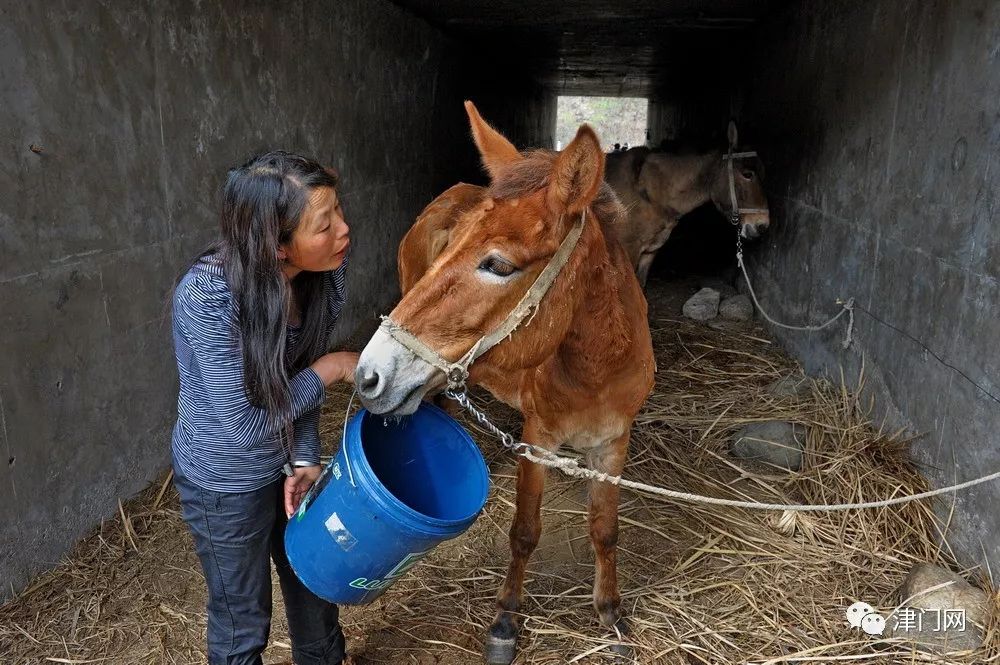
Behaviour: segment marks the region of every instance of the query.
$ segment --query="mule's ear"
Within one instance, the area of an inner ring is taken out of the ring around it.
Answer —
[[[480,115],[474,104],[468,100],[464,103],[468,115],[474,140],[479,151],[484,165],[491,177],[495,178],[498,173],[505,166],[520,159],[520,154],[513,144],[486,122]]]
[[[575,137],[557,157],[555,163],[547,195],[549,205],[555,212],[572,214],[583,210],[596,196],[603,181],[605,166],[605,156],[596,133],[589,125],[584,124],[579,129]]]
[[[645,163],[651,152],[649,148],[644,146],[634,148],[628,151],[627,156],[631,161],[631,170],[634,180],[638,180]]]
[[[735,149],[738,145],[738,133],[736,124],[734,120],[730,120],[728,124],[727,131],[727,135],[730,147]]]
[[[431,265],[436,259],[448,244],[450,237],[451,229],[438,229],[431,233],[428,241],[427,254],[427,265]]]

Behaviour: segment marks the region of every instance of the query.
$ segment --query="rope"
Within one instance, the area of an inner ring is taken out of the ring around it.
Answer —
[[[841,504],[788,504],[756,502],[719,498],[672,490],[626,479],[620,476],[597,471],[580,465],[578,460],[560,456],[544,448],[524,442],[517,442],[515,438],[492,423],[485,414],[472,404],[465,392],[446,391],[444,395],[456,401],[473,414],[476,420],[500,438],[505,447],[532,462],[561,471],[568,476],[609,483],[646,493],[690,502],[749,509],[793,512],[816,511],[830,512],[884,507],[906,503],[960,490],[1000,478],[1000,471],[969,481],[912,495],[878,501]]]
[[[660,496],[699,503],[760,510],[799,511],[820,511],[831,512],[885,507],[919,500],[963,489],[1000,478],[1000,471],[986,476],[950,486],[912,495],[879,501],[842,504],[787,504],[754,502],[726,499],[670,490],[602,473],[586,467],[581,467],[576,459],[561,457],[541,448],[547,455],[543,457],[534,455],[530,451],[523,454],[532,461],[551,468],[557,468],[569,476],[601,481]]]
[[[382,316],[381,327],[385,329],[387,333],[398,341],[406,348],[429,364],[441,370],[446,376],[449,389],[457,389],[464,385],[469,375],[469,367],[478,355],[483,339],[478,340],[466,354],[453,363],[449,362],[432,349],[426,345],[417,337],[395,322],[388,316]]]
[[[748,288],[749,293],[757,310],[767,321],[776,326],[791,330],[811,332],[820,331],[830,326],[837,321],[847,312],[849,319],[845,339],[842,345],[844,349],[848,348],[853,340],[855,302],[853,296],[845,302],[837,301],[843,305],[841,311],[824,323],[817,325],[796,326],[777,321],[766,312],[760,303],[754,290],[744,262],[742,251],[738,251],[736,255],[738,265],[742,273]]]

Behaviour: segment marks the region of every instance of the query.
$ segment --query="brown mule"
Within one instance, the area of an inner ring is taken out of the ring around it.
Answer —
[[[643,287],[657,252],[666,243],[681,217],[710,200],[720,212],[731,218],[743,209],[747,211],[737,215],[742,236],[749,239],[757,237],[768,228],[770,220],[767,197],[762,185],[763,165],[754,152],[727,152],[723,150],[685,153],[672,151],[652,151],[648,148],[638,147],[625,152],[608,154],[606,179],[628,211],[627,221],[618,227],[618,235]],[[735,123],[730,123],[729,131],[730,151],[739,143]]]
[[[618,476],[625,465],[632,422],[653,386],[654,360],[647,318],[647,304],[629,260],[610,227],[625,214],[613,191],[603,182],[604,156],[593,130],[584,124],[563,152],[537,150],[522,154],[481,118],[472,103],[466,102],[473,135],[492,182],[487,188],[456,184],[427,207],[399,246],[399,275],[404,296],[389,317],[449,362],[456,361],[508,316],[576,223],[584,225],[580,239],[532,318],[471,366],[468,384],[478,384],[525,415],[521,440],[555,451],[565,444],[584,453],[589,467]],[[540,509],[545,479],[545,468],[522,458],[518,460],[516,513],[510,531],[511,562],[497,601],[497,614],[488,634],[486,652],[489,663],[510,663],[514,658],[526,564],[541,533]],[[380,328],[362,352],[355,379],[362,402],[373,413],[404,414],[413,412],[423,398],[444,388],[445,374]],[[621,614],[616,568],[619,487],[594,481],[589,486],[589,530],[597,561],[592,600],[601,623],[626,635],[629,629]]]

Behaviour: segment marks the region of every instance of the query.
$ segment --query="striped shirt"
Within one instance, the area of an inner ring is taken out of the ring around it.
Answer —
[[[275,481],[283,475],[282,467],[289,460],[278,430],[270,421],[265,410],[250,403],[244,387],[243,361],[238,331],[237,312],[221,263],[215,255],[198,260],[179,282],[174,295],[172,329],[180,383],[177,408],[178,414],[172,438],[172,446],[177,472],[199,486],[209,490],[224,492],[252,491]],[[318,431],[320,407],[324,400],[325,387],[317,372],[307,367],[289,379],[293,424],[292,460],[319,463],[320,442]],[[326,273],[325,295],[330,312],[327,335],[331,333],[345,300],[346,257],[341,268]],[[293,350],[298,340],[299,328],[288,326],[286,354]]]

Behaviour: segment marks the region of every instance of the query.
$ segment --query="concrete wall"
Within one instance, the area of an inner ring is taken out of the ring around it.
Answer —
[[[677,105],[658,99],[649,99],[647,106],[647,127],[648,137],[646,145],[655,148],[659,146],[661,142],[665,140],[669,141],[676,140],[680,134],[680,126],[681,122]]]
[[[850,297],[899,332],[859,311],[854,347],[842,351],[843,325],[819,335],[775,331],[810,371],[837,374],[839,366],[856,378],[863,359],[881,408],[895,420],[925,434],[912,449],[936,487],[1000,470],[1000,355],[995,351],[1000,327],[1000,236],[997,232],[1000,170],[995,162],[1000,151],[1000,4],[986,0],[852,0],[835,3],[800,2],[770,19],[757,34],[753,71],[742,91],[740,121],[768,164],[768,188],[777,221],[749,260],[766,305],[784,321],[817,323],[838,311],[834,299]],[[989,558],[995,571],[1000,565],[1000,486],[995,482],[958,493],[950,540],[970,562]]]
[[[526,74],[512,71],[502,56],[493,57],[470,43],[448,40],[442,61],[434,124],[435,141],[434,168],[438,193],[460,181],[486,185],[487,179],[480,165],[480,159],[473,142],[463,101],[468,99],[474,102],[481,115],[519,148],[554,148],[556,123],[557,96],[534,81]]]
[[[660,93],[648,100],[647,122],[649,138],[647,144],[650,148],[659,148],[662,140],[681,141],[707,148],[711,146],[723,147],[726,141],[725,130],[728,118],[729,87],[708,91],[698,91],[688,88],[675,90],[673,94],[667,95]]]
[[[680,140],[704,147],[726,145],[725,129],[729,119],[732,93],[747,74],[746,62],[750,56],[750,34],[742,32],[726,34],[710,34],[694,39],[683,53],[678,53],[675,64],[660,71],[662,78],[656,81],[648,98],[648,146],[657,148],[664,139],[671,141]]]
[[[58,560],[81,535],[116,511],[116,501],[140,491],[168,462],[170,433],[175,416],[176,376],[168,323],[161,324],[161,308],[172,279],[215,233],[218,195],[226,170],[256,150],[277,147],[308,153],[341,169],[343,201],[354,239],[349,303],[339,325],[338,340],[361,341],[398,297],[394,251],[403,232],[442,185],[434,155],[443,142],[463,140],[447,151],[471,151],[465,120],[452,135],[437,136],[441,117],[460,113],[466,84],[443,65],[449,46],[442,33],[383,0],[331,2],[119,2],[0,3],[0,322],[0,562],[0,598]],[[523,81],[504,91],[508,105],[526,104],[544,116],[545,98]]]

